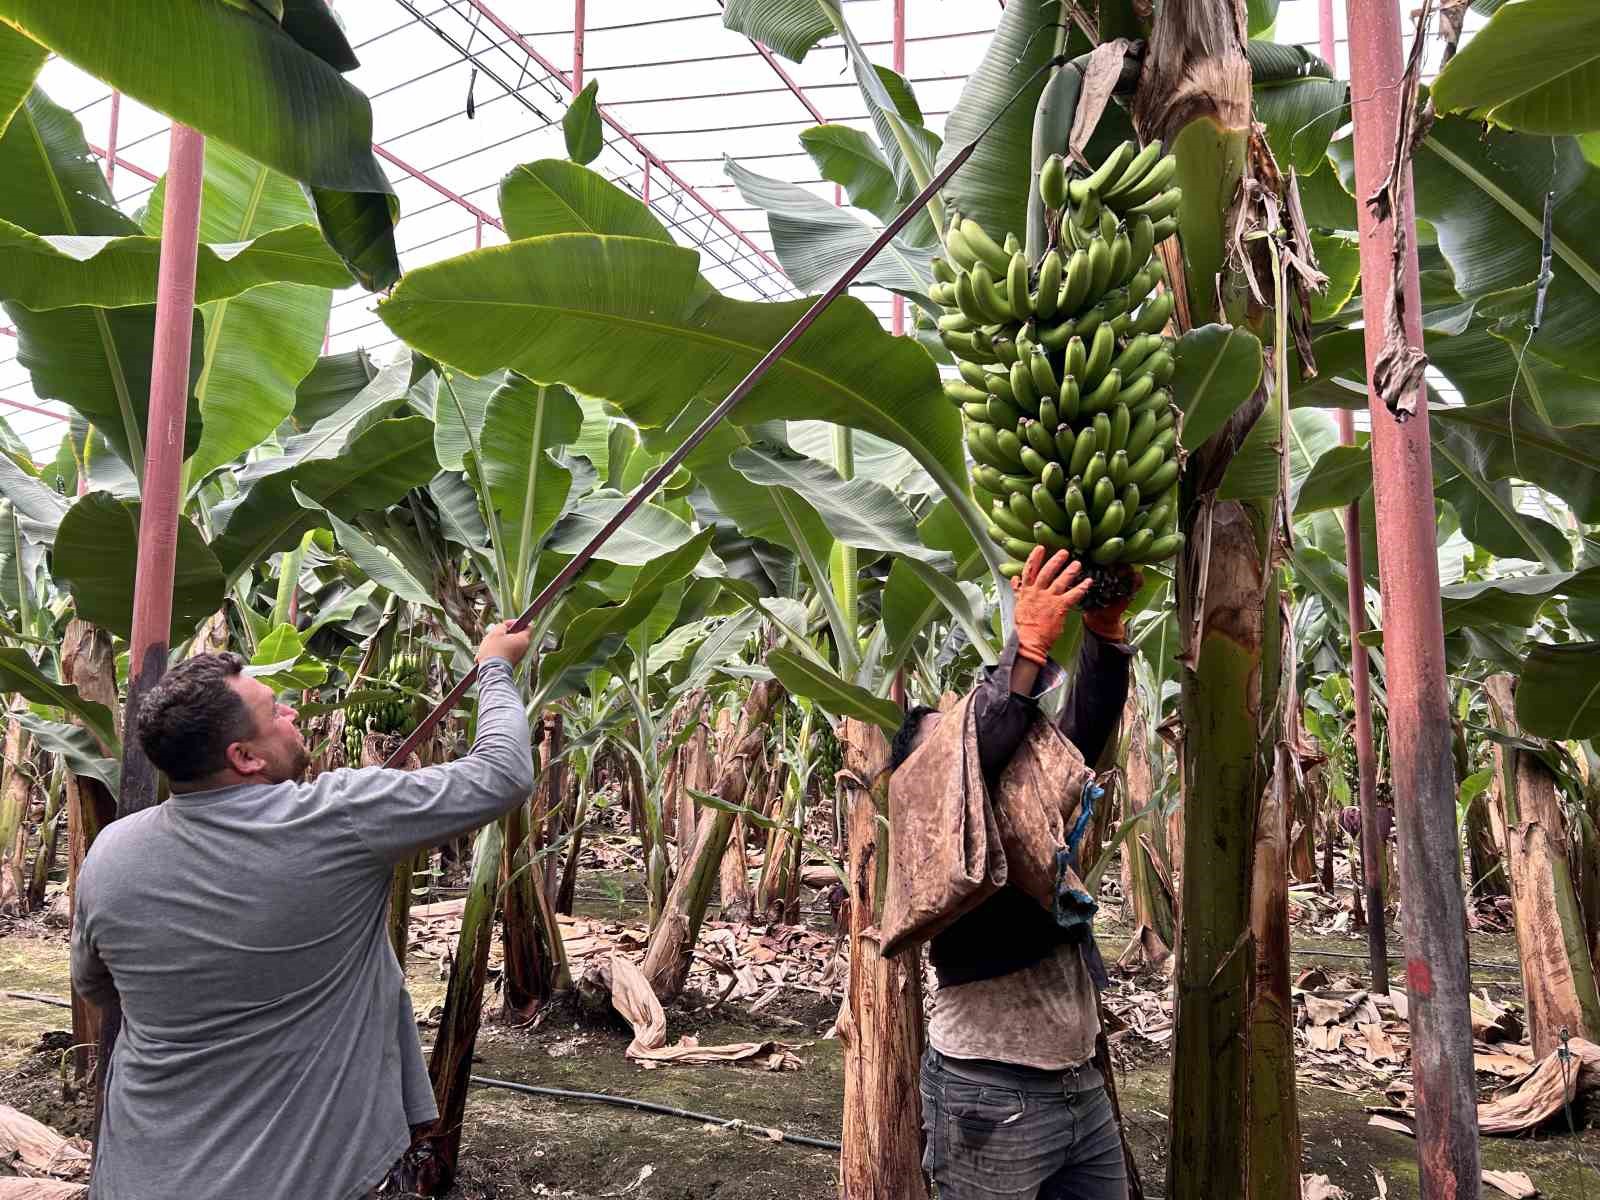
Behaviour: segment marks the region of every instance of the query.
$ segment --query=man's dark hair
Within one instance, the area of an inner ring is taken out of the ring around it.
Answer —
[[[173,669],[146,695],[138,707],[137,730],[140,744],[147,758],[174,782],[183,783],[202,780],[226,768],[226,749],[230,744],[253,736],[256,722],[229,681],[242,673],[245,663],[237,653],[199,654]]]
[[[910,755],[914,749],[920,724],[927,715],[935,715],[940,711],[936,708],[925,705],[916,705],[909,710],[891,742],[890,771],[896,770]]]

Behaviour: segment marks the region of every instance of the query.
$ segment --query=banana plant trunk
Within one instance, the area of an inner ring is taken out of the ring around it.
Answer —
[[[45,905],[48,879],[55,866],[62,808],[64,763],[59,759],[52,772],[41,828],[41,835],[29,884],[28,903],[30,911],[41,911]]]
[[[1123,788],[1127,818],[1138,822],[1122,845],[1121,871],[1123,891],[1132,910],[1133,932],[1118,964],[1123,967],[1158,966],[1170,958],[1176,938],[1173,895],[1169,873],[1161,861],[1158,848],[1160,815],[1155,803],[1153,777],[1148,749],[1148,730],[1137,692],[1131,694],[1125,709],[1123,743]]]
[[[539,749],[542,769],[533,817],[534,851],[545,850],[557,845],[570,825],[571,812],[566,804],[568,772],[564,761],[560,757],[564,744],[564,721],[561,712],[547,712],[542,719],[543,738]],[[551,905],[555,905],[560,885],[561,860],[557,854],[546,853],[533,874],[541,880],[545,896]]]
[[[60,650],[62,681],[75,686],[82,697],[105,705],[112,714],[114,724],[120,729],[114,646],[110,634],[96,626],[74,618],[67,626]],[[74,913],[77,879],[85,857],[101,829],[115,817],[116,799],[100,780],[69,772],[65,780],[68,833],[68,886],[69,914]],[[71,990],[74,1076],[79,1083],[86,1081],[94,1064],[93,1052],[101,1040],[101,1011],[83,997]],[[102,752],[111,757],[115,748],[101,745]]]
[[[460,937],[453,962],[439,1026],[429,1064],[430,1079],[440,1115],[438,1121],[415,1141],[413,1150],[426,1149],[430,1169],[423,1192],[429,1195],[441,1194],[455,1178],[474,1047],[480,1027],[484,989],[494,922],[495,897],[501,874],[504,835],[500,822],[491,822],[478,833],[474,846],[472,873],[463,912]]]
[[[1282,506],[1281,484],[1270,494],[1223,500],[1218,493],[1235,452],[1278,395],[1269,395],[1270,363],[1254,393],[1185,463],[1180,507],[1185,543],[1177,562],[1184,878],[1175,976],[1175,1034],[1171,1073],[1171,1140],[1166,1194],[1172,1200],[1204,1200],[1222,1194],[1265,1200],[1299,1198],[1298,1154],[1281,1163],[1296,1124],[1292,1052],[1281,1045],[1275,985],[1287,944],[1275,931],[1286,924],[1286,889],[1264,876],[1286,870],[1281,804],[1269,791],[1281,728],[1280,580],[1271,558]],[[1266,331],[1271,313],[1252,301],[1239,270],[1252,269],[1270,297],[1277,268],[1253,233],[1270,235],[1260,197],[1280,197],[1283,186],[1269,150],[1253,129],[1251,74],[1245,51],[1244,6],[1234,0],[1196,0],[1158,8],[1133,109],[1144,140],[1159,139],[1179,155],[1180,239],[1162,245],[1182,330],[1222,320]],[[1257,847],[1264,836],[1269,861],[1257,867]],[[1281,356],[1289,348],[1262,337]]]
[[[559,927],[532,851],[528,803],[519,805],[501,818],[502,895],[502,938],[504,962],[502,1019],[511,1024],[522,1024],[532,1019],[556,992],[570,987],[570,975]]]
[[[681,764],[678,776],[677,823],[677,873],[681,875],[690,862],[697,840],[701,814],[692,792],[709,792],[714,784],[714,764],[710,746],[709,729],[704,718],[704,699],[703,695],[690,709],[688,719],[696,724],[694,731],[680,748]]]
[[[0,880],[0,908],[14,906],[18,914],[26,911],[27,891],[23,860],[26,838],[26,822],[30,793],[28,773],[28,737],[14,714],[8,717],[5,737],[3,766],[0,766],[0,868],[5,874],[4,880]],[[24,710],[27,702],[19,695],[13,702],[13,711]]]
[[[754,897],[749,877],[748,827],[743,815],[735,818],[727,849],[721,861],[719,870],[722,920],[732,922],[749,922],[752,918]],[[764,759],[758,757],[752,765],[747,794],[753,799],[765,794],[765,768]]]
[[[848,884],[850,956],[848,1001],[837,1026],[846,1057],[840,1174],[841,1194],[849,1200],[926,1200],[929,1194],[921,1166],[923,1147],[918,1077],[924,1037],[921,972],[917,955],[883,959],[876,935],[887,870],[888,845],[881,839],[888,808],[888,744],[879,727],[846,718],[839,733],[845,767],[839,778],[838,802],[848,806]]]
[[[1530,1036],[1536,1057],[1542,1058],[1560,1045],[1563,1028],[1573,1036],[1593,1040],[1600,1035],[1600,1002],[1587,931],[1570,868],[1565,823],[1560,809],[1556,777],[1536,754],[1497,742],[1494,751],[1504,810],[1508,870]],[[1499,674],[1488,679],[1486,688],[1497,725],[1510,736],[1520,735],[1513,715],[1515,681],[1511,675]]]
[[[1600,970],[1600,777],[1597,772],[1600,762],[1596,760],[1590,747],[1584,745],[1584,764],[1587,768],[1583,796],[1585,818],[1581,823],[1579,854],[1580,872],[1580,900],[1584,915],[1591,959]]]
[[[783,903],[786,893],[792,855],[791,842],[797,838],[791,826],[800,809],[798,789],[788,787],[789,765],[781,760],[773,768],[769,776],[767,813],[780,825],[770,831],[766,844],[756,901],[756,911],[764,917],[783,919]]]
[[[705,912],[718,879],[721,861],[734,825],[734,813],[717,810],[698,824],[696,839],[667,896],[660,919],[651,933],[641,970],[663,1005],[672,1002],[682,993]],[[726,805],[743,804],[755,762],[759,759],[765,739],[764,724],[784,693],[775,679],[755,683],[743,705],[736,734],[727,740],[713,793]]]

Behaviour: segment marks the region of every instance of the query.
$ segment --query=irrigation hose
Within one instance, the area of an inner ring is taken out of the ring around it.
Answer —
[[[960,168],[1040,73],[1069,62],[1065,55],[1057,55],[1032,72],[981,131],[950,160],[880,233],[852,264],[808,309],[684,441],[638,485],[632,494],[509,626],[513,633],[523,630],[563,591],[587,565],[601,546],[672,476],[686,458],[762,380],[765,375],[889,243],[913,219]],[[460,702],[479,675],[476,664],[442,699],[383,764],[394,769],[405,762],[435,725]]]
[[[693,1120],[705,1124],[713,1124],[723,1128],[764,1131],[768,1128],[742,1120],[719,1117],[621,1096],[529,1085],[474,1075],[468,1078],[472,1084],[549,1098],[594,1102]],[[778,1130],[780,1141],[837,1152],[842,1150],[841,1143]]]

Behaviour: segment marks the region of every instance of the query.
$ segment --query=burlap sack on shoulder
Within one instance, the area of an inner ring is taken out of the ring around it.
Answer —
[[[999,781],[998,796],[990,799],[981,772],[971,695],[945,714],[936,728],[891,777],[889,795],[889,865],[881,933],[882,952],[888,957],[930,939],[1010,882],[1067,925],[1092,917],[1093,905],[1069,860],[1068,842],[1081,814],[1085,788],[1095,777],[1076,748],[1050,719],[1037,717]]]
[[[979,761],[971,695],[943,714],[935,730],[892,775],[889,788],[889,858],[880,941],[883,955],[890,956],[928,940],[1007,883],[1007,866],[996,821],[988,803]]]

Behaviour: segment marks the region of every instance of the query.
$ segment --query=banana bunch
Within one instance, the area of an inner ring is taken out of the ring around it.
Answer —
[[[426,685],[426,669],[422,658],[413,652],[405,652],[392,659],[380,679],[383,685],[394,690],[393,698],[366,704],[353,705],[347,711],[344,737],[347,762],[356,766],[361,758],[363,740],[367,733],[401,734],[409,731],[427,711],[426,701],[420,694]]]
[[[957,216],[946,236],[947,259],[935,259],[932,297],[946,309],[937,322],[941,339],[957,359],[961,379],[945,383],[946,396],[963,411],[975,485],[990,496],[990,533],[1011,557],[1006,572],[1016,574],[1035,545],[1073,551],[1098,581],[1118,564],[1153,563],[1173,556],[1183,542],[1176,525],[1178,472],[1176,413],[1167,387],[1175,368],[1172,343],[1163,334],[1175,303],[1153,249],[1176,230],[1181,191],[1170,185],[1177,163],[1154,143],[1140,151],[1131,142],[1122,144],[1092,175],[1071,179],[1059,154],[1045,161],[1038,177],[1050,243],[1034,269],[1012,234],[999,243],[974,220]]]

